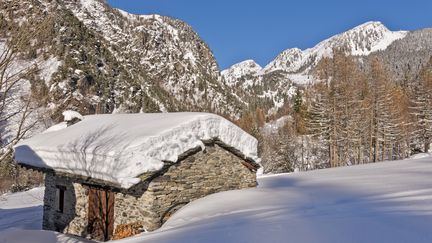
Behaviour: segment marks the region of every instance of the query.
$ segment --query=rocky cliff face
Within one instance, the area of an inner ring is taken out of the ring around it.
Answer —
[[[38,74],[30,79],[32,92],[38,99],[40,106],[47,107],[55,120],[61,111],[67,109],[74,109],[86,114],[96,113],[127,112],[192,111],[210,111],[237,117],[242,107],[241,103],[229,90],[221,78],[216,61],[210,49],[188,25],[179,20],[157,15],[133,15],[110,7],[101,0],[70,0],[60,1],[38,0],[27,0],[21,1],[5,0],[0,5],[2,31],[0,37],[7,43],[13,43],[25,29],[33,35],[28,41],[28,45],[23,45],[18,48],[20,62],[36,62],[39,70]]]

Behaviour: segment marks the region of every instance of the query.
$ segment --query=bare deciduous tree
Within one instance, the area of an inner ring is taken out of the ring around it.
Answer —
[[[38,121],[32,118],[36,109],[35,99],[32,96],[30,89],[30,80],[35,76],[37,69],[37,60],[26,60],[20,57],[20,48],[27,43],[32,34],[30,31],[26,33],[18,33],[15,37],[8,40],[0,39],[0,174],[2,174],[0,184],[0,190],[8,190],[13,184],[21,188],[21,184],[27,184],[30,181],[38,181],[42,179],[40,175],[31,176],[26,173],[20,176],[20,170],[13,162],[13,147],[33,129]],[[27,182],[22,183],[22,179]]]
[[[11,156],[13,146],[26,135],[29,130],[34,127],[36,121],[29,121],[29,116],[34,110],[30,94],[23,94],[22,91],[27,82],[26,77],[28,77],[35,72],[35,64],[27,63],[21,65],[18,56],[17,47],[20,43],[14,45],[4,43],[4,47],[0,54],[0,130],[1,146],[0,161],[4,161],[6,158]],[[13,125],[15,131],[9,131],[7,126]]]

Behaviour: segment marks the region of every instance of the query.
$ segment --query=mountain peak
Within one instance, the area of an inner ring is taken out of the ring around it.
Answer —
[[[262,68],[260,65],[253,60],[252,59],[248,59],[239,63],[237,63],[233,65],[227,69],[222,71],[222,75],[233,75],[239,77],[243,76],[247,74],[250,74],[259,72]]]
[[[362,35],[365,37],[380,38],[387,34],[392,33],[386,26],[379,21],[371,21],[364,23],[342,33],[331,38],[329,39],[335,38],[339,36],[346,36],[343,38],[357,38],[357,36]]]
[[[239,63],[233,65],[229,68],[245,67],[248,68],[252,70],[258,70],[258,71],[263,68],[257,63],[253,60],[252,59],[248,59],[248,60],[243,61]]]
[[[382,22],[378,21],[368,21],[353,28],[350,30],[363,29],[385,29],[389,30],[387,28]]]
[[[365,56],[377,51],[380,51],[385,49],[395,40],[403,38],[408,33],[405,31],[391,31],[379,21],[369,21],[344,32],[329,38],[319,43],[314,47],[302,51],[301,49],[295,48],[287,49],[280,54],[270,63],[264,68],[264,72],[270,72],[274,70],[283,70],[292,73],[299,72],[299,70],[305,70],[308,66],[315,65],[323,57],[332,56],[333,48],[343,48],[347,50],[347,54],[358,56]]]
[[[262,67],[253,60],[249,59],[233,65],[229,68],[227,69],[222,71],[221,74],[229,84],[231,84],[241,77],[248,75],[254,75],[261,71]]]
[[[404,37],[408,33],[405,31],[390,31],[385,25],[378,21],[369,21],[343,33],[335,36],[327,40],[328,42],[332,42],[331,47],[346,47],[350,52],[349,54],[357,56],[362,56],[369,55],[370,53],[386,49],[392,42],[396,40]]]
[[[291,48],[286,50],[281,53],[270,63],[264,68],[264,71],[280,69],[282,69],[289,72],[298,70],[300,68],[301,62],[303,58],[303,52],[301,49],[297,48]]]

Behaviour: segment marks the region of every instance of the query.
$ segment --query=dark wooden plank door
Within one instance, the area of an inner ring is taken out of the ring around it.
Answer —
[[[89,188],[89,201],[88,224],[88,230],[93,239],[101,241],[105,241],[110,240],[113,234],[114,228],[114,193],[110,191],[102,189],[94,188]]]

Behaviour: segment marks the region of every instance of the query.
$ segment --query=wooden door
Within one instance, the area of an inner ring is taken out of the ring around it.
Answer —
[[[110,191],[102,189],[94,188],[89,188],[89,201],[88,224],[88,231],[92,238],[101,241],[105,241],[110,240],[113,234],[114,224],[114,193]]]

